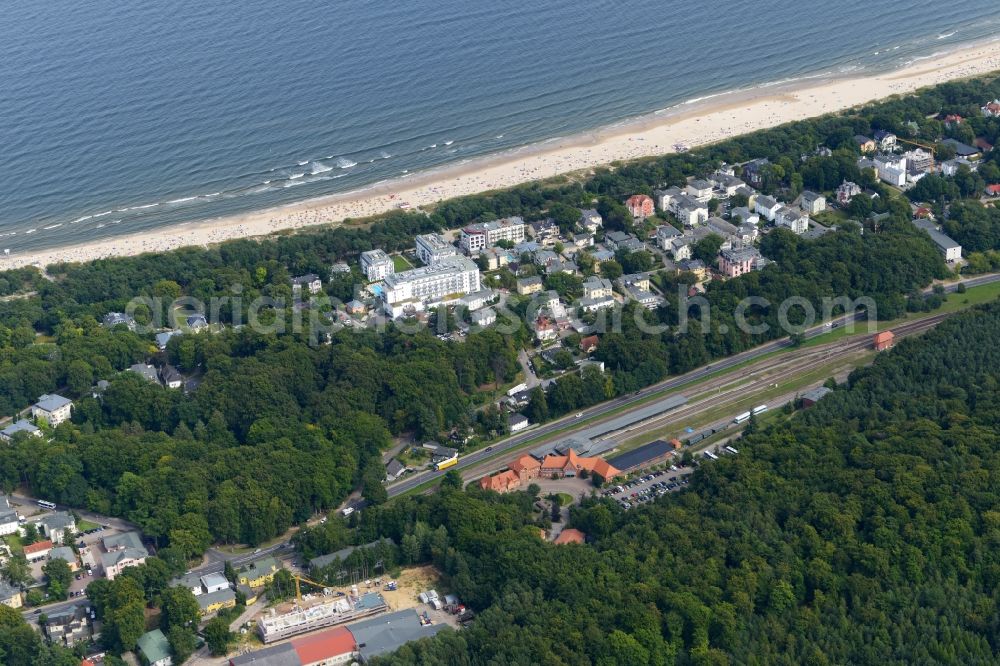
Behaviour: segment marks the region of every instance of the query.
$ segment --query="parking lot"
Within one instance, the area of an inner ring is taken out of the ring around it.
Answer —
[[[694,468],[690,466],[673,465],[668,469],[648,473],[621,484],[605,490],[603,495],[615,500],[626,510],[643,503],[651,502],[658,497],[677,490],[688,484],[687,476],[693,472]]]

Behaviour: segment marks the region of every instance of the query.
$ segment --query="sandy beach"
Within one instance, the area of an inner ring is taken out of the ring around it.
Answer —
[[[186,223],[79,245],[54,248],[0,258],[0,269],[69,261],[79,262],[106,257],[164,251],[191,245],[208,245],[235,238],[265,236],[280,230],[339,223],[348,218],[364,218],[408,204],[414,208],[451,198],[510,186],[624,160],[673,152],[677,143],[691,148],[753,131],[840,110],[947,81],[1000,70],[1000,44],[992,40],[924,60],[903,69],[854,78],[800,80],[790,84],[765,86],[728,93],[664,110],[615,127],[525,147],[433,171],[423,172],[363,190],[318,198],[256,212]]]

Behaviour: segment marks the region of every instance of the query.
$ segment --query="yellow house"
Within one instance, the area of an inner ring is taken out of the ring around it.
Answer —
[[[230,588],[226,588],[218,591],[202,594],[196,596],[200,609],[201,615],[210,615],[216,613],[220,610],[226,608],[233,608],[236,604],[236,596],[234,591]]]
[[[243,594],[245,598],[245,604],[248,606],[256,602],[258,598],[258,594],[253,589],[246,585],[237,585],[237,591]]]
[[[278,571],[280,567],[277,561],[272,557],[268,557],[252,563],[238,572],[238,583],[244,585],[254,588],[261,587],[273,580],[274,574]]]
[[[21,608],[23,604],[22,594],[20,590],[14,587],[10,586],[3,582],[0,582],[0,603],[15,609]]]

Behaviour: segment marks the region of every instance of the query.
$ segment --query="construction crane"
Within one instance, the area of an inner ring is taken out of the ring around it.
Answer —
[[[301,599],[300,582],[303,582],[312,585],[321,589],[325,589],[329,587],[328,585],[318,583],[298,574],[292,574],[295,581],[295,586],[296,602],[301,605]]]
[[[931,153],[932,160],[930,170],[933,174],[937,169],[936,160],[936,147],[918,142],[897,137],[897,142],[905,143],[923,148],[927,150]]]

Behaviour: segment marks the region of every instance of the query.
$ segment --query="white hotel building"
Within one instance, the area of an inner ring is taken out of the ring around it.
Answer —
[[[470,255],[475,254],[495,245],[499,240],[508,240],[516,244],[525,240],[525,224],[523,218],[516,216],[488,222],[473,224],[461,229],[460,246],[465,253]]]
[[[437,305],[450,302],[470,293],[478,292],[481,288],[480,271],[476,264],[464,256],[446,257],[435,264],[386,276],[381,297],[384,310],[390,317],[400,317],[408,308],[418,312]]]
[[[370,282],[375,281],[382,280],[389,275],[395,272],[393,260],[382,249],[376,249],[370,251],[362,252],[360,256],[360,261],[361,267],[367,278]]]
[[[433,265],[448,257],[456,256],[457,252],[456,248],[438,234],[424,234],[416,236],[415,243],[417,256],[423,264],[428,266]]]

